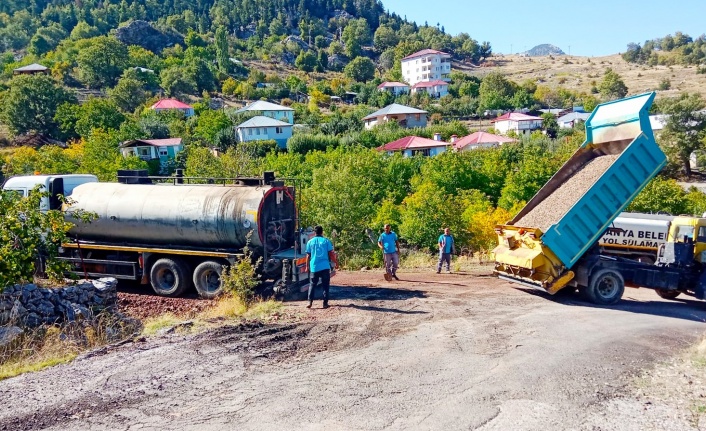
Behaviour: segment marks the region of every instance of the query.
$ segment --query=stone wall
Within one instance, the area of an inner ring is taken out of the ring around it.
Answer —
[[[44,324],[51,324],[90,319],[96,314],[104,310],[117,308],[117,280],[113,278],[103,278],[98,280],[85,281],[76,285],[53,288],[41,288],[34,284],[18,285],[7,287],[0,295],[0,326],[13,325],[32,328],[38,327]]]

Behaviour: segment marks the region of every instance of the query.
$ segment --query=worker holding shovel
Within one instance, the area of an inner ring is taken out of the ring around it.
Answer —
[[[378,247],[383,251],[384,263],[386,272],[385,274],[385,278],[388,282],[393,278],[398,281],[399,279],[396,274],[399,264],[399,245],[398,238],[395,232],[391,231],[391,225],[387,224],[384,227],[384,232],[378,237]]]

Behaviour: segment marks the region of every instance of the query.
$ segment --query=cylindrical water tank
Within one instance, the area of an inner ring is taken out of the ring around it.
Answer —
[[[230,250],[243,248],[249,240],[252,247],[260,248],[266,246],[268,253],[293,246],[295,235],[295,205],[293,195],[287,187],[256,186],[179,185],[151,185],[108,183],[86,183],[75,188],[70,198],[73,202],[67,210],[67,219],[77,224],[69,233],[77,239],[111,243],[205,248]],[[89,223],[83,223],[72,218],[70,214],[74,209],[97,213],[98,219]]]

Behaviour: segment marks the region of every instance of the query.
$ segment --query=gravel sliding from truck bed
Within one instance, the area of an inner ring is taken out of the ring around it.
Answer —
[[[545,232],[562,218],[594,184],[620,155],[605,155],[597,157],[589,162],[566,181],[560,187],[513,225],[522,227],[536,227]]]

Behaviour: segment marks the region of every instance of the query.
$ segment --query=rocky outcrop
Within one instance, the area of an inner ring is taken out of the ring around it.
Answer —
[[[113,278],[104,278],[70,286],[55,288],[42,288],[32,284],[9,286],[0,295],[0,326],[14,325],[22,327],[33,328],[46,324],[53,324],[86,320],[90,319],[102,311],[115,309],[117,304],[117,280]]]
[[[159,53],[165,48],[179,44],[183,45],[184,41],[183,37],[177,33],[172,31],[167,32],[158,30],[146,21],[136,20],[123,27],[116,29],[116,38],[126,45],[137,45],[155,53]]]
[[[565,53],[559,48],[553,45],[549,44],[542,44],[537,46],[536,46],[529,50],[522,54],[532,57],[537,56],[560,55],[565,55]]]

